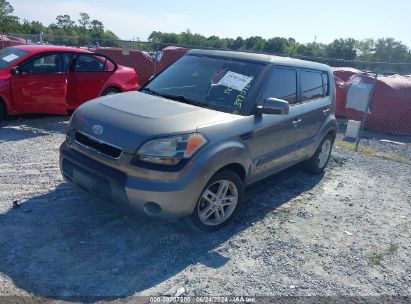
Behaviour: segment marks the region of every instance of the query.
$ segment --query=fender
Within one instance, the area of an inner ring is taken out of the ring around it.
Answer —
[[[11,101],[12,101],[10,89],[10,80],[0,80],[0,101],[3,102],[6,109],[6,113],[7,115],[11,115],[15,113],[15,110],[13,106]]]
[[[318,147],[321,142],[329,132],[333,132],[335,136],[337,132],[337,121],[334,114],[331,115],[329,115],[324,123],[321,127],[320,131],[317,133],[315,137],[311,139],[311,143],[310,147],[311,147],[309,155],[309,158],[313,156]]]
[[[244,183],[247,183],[247,178],[249,175],[251,168],[251,158],[247,146],[243,143],[234,139],[222,142],[216,144],[212,147],[207,149],[205,154],[199,153],[198,161],[202,163],[198,164],[203,168],[202,171],[204,171],[203,176],[206,181],[207,181],[216,173],[223,168],[229,165],[236,164],[241,166],[244,170],[246,178]]]

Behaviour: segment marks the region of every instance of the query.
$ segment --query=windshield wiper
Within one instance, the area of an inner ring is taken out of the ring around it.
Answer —
[[[161,96],[162,96],[162,94],[158,92],[147,87],[145,87],[139,90],[142,92],[147,92],[152,95]]]
[[[169,99],[177,101],[188,104],[206,108],[208,107],[208,105],[194,100],[182,95],[178,95],[166,94],[155,91],[147,87],[145,87],[140,90],[140,91],[147,92],[152,95],[158,96]]]
[[[160,96],[165,98],[170,99],[184,103],[201,107],[207,108],[208,106],[209,105],[197,101],[182,95],[163,94],[160,94]]]

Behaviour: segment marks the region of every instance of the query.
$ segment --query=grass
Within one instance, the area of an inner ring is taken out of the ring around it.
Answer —
[[[391,242],[386,250],[382,252],[372,252],[368,257],[368,264],[371,266],[376,266],[381,264],[381,263],[384,259],[385,255],[392,255],[397,252],[398,248],[399,248],[397,244]]]
[[[384,258],[384,255],[381,253],[374,252],[369,256],[368,261],[369,265],[371,266],[375,266],[380,265]]]
[[[411,164],[411,163],[407,158],[403,156],[398,154],[381,152],[374,149],[368,147],[360,146],[359,149],[360,152],[366,154],[370,156],[397,162],[404,164]],[[344,141],[336,141],[335,144],[337,147],[350,150],[355,150],[355,144],[353,143],[348,142]]]
[[[388,248],[387,251],[388,254],[394,254],[398,249],[398,245],[394,243],[390,243]]]

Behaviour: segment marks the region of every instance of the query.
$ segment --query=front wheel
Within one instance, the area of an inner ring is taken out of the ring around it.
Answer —
[[[214,175],[207,184],[199,198],[191,217],[192,222],[196,228],[205,231],[215,231],[225,226],[231,222],[239,211],[244,199],[244,184],[241,178],[233,171],[221,171]]]
[[[2,123],[2,122],[6,116],[6,110],[4,104],[3,105],[2,101],[0,101],[0,128]]]
[[[315,153],[311,158],[304,162],[304,169],[309,173],[315,174],[319,174],[323,172],[327,165],[329,161],[331,154],[332,148],[335,138],[329,133],[323,140],[317,149]]]

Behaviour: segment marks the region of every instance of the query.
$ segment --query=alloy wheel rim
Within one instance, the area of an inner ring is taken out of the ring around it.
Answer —
[[[208,226],[213,226],[218,225],[226,221],[233,213],[237,205],[238,201],[238,192],[237,188],[234,183],[228,180],[220,180],[215,182],[206,188],[201,195],[197,210],[199,219],[201,220],[201,222]]]
[[[331,143],[329,139],[325,140],[323,144],[322,143],[321,151],[319,155],[319,168],[323,168],[326,164],[329,158],[331,150]]]

